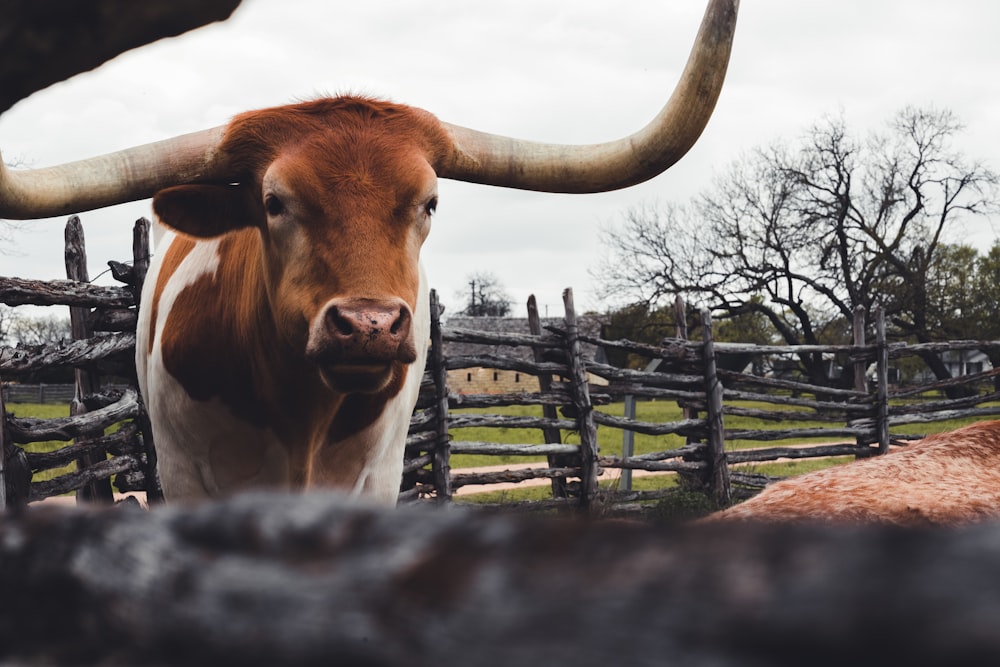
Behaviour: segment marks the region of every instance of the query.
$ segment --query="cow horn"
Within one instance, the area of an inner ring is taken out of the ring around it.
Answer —
[[[188,181],[225,178],[225,167],[216,158],[216,150],[225,131],[225,126],[205,130],[84,160],[51,167],[29,170],[9,170],[0,160],[0,217],[18,219],[53,217],[149,197],[162,188]]]
[[[440,177],[515,188],[566,193],[596,192],[621,188],[652,178],[679,160],[695,142],[711,116],[725,76],[734,32],[739,0],[711,0],[681,80],[665,106],[649,125],[629,137],[608,143],[582,146],[537,143],[488,134],[444,123],[453,143],[452,149],[436,167]],[[225,182],[232,177],[217,152],[227,126],[221,126],[81,161],[35,170],[8,170],[0,160],[0,217],[18,219],[53,217],[149,197],[164,187],[197,180]]]
[[[592,145],[565,145],[538,143],[488,134],[445,123],[455,148],[436,169],[442,177],[485,184],[548,192],[581,193],[608,191],[640,183],[661,173],[675,163],[693,146],[711,116],[725,77],[735,28],[739,0],[710,0],[695,43],[679,83],[663,109],[646,127],[621,140]]]

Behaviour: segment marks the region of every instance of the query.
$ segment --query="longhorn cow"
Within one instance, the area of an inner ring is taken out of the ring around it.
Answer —
[[[151,197],[156,220],[166,228],[145,283],[137,335],[136,365],[141,389],[151,420],[164,493],[169,500],[213,497],[251,486],[294,488],[334,485],[391,505],[398,494],[405,438],[424,366],[429,328],[428,299],[417,256],[437,204],[437,177],[536,191],[586,193],[622,188],[648,179],[670,167],[693,145],[709,119],[724,80],[739,0],[711,0],[682,78],[664,108],[647,127],[621,140],[590,146],[549,145],[496,136],[445,123],[419,109],[354,96],[243,113],[227,125],[75,163],[34,170],[0,172],[0,216],[14,218],[49,217]]]

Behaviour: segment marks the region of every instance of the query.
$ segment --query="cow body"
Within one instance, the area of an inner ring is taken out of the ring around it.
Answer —
[[[771,485],[749,500],[704,519],[711,522],[733,521],[856,523],[880,523],[912,526],[923,525],[956,525],[1000,517],[1000,421],[984,421],[952,431],[931,435],[905,447],[886,454],[796,476]]]
[[[386,503],[394,502],[399,490],[405,438],[421,380],[429,335],[429,306],[418,255],[436,199],[435,177],[422,156],[434,150],[435,125],[422,115],[385,130],[411,111],[350,98],[273,111],[267,123],[251,115],[235,123],[228,151],[248,150],[244,142],[255,141],[246,184],[235,186],[183,186],[157,195],[153,206],[162,222],[189,234],[166,233],[159,242],[143,291],[137,342],[137,371],[155,435],[161,482],[167,499],[193,499],[218,496],[249,487],[307,488],[313,486],[338,486]],[[302,128],[295,114],[307,114],[323,126]]]

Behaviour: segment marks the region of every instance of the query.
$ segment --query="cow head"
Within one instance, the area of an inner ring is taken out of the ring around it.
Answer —
[[[333,389],[349,392],[379,391],[394,377],[393,365],[411,363],[418,357],[411,326],[419,288],[418,256],[437,204],[437,176],[433,166],[445,151],[448,139],[440,123],[431,115],[412,108],[355,97],[343,97],[242,114],[232,121],[218,149],[235,168],[238,183],[222,185],[201,184],[173,186],[156,193],[152,205],[160,221],[183,233],[204,238],[251,226],[260,232],[265,284],[278,333],[320,368],[322,379]]]

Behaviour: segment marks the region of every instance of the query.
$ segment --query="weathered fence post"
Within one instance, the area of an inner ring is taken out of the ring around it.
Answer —
[[[687,318],[687,306],[683,297],[677,293],[674,302],[675,337],[680,340],[687,341],[689,337]],[[696,487],[704,490],[707,476],[702,472],[695,473],[683,471],[678,473],[678,478],[683,485]],[[698,418],[699,411],[695,408],[685,405],[678,401],[681,406],[683,420],[694,420]],[[696,433],[689,433],[685,438],[685,446],[691,447],[700,444],[700,438]],[[683,457],[683,461],[700,461],[700,454],[690,454]]]
[[[683,297],[679,294],[675,295],[674,308],[675,337],[681,340],[688,341],[687,313],[686,304]],[[682,410],[682,417],[685,419],[696,419],[698,415],[697,410],[683,405]],[[686,444],[690,445],[696,442],[696,438],[689,436],[686,439]]]
[[[853,319],[853,345],[858,348],[862,348],[866,345],[865,324],[865,309],[862,305],[854,308]],[[867,363],[865,359],[859,357],[853,362],[854,378],[854,389],[858,391],[867,391],[867,381],[866,377]]]
[[[142,469],[146,489],[147,503],[158,503],[164,500],[157,472],[157,455],[153,438],[151,425],[146,408],[140,395],[140,415],[138,419],[145,458],[145,464]],[[141,296],[149,266],[151,255],[151,249],[149,236],[150,222],[145,218],[139,218],[133,225],[133,266],[131,286],[137,309],[141,308]]]
[[[150,222],[145,218],[140,218],[134,223],[132,248],[133,254],[133,285],[134,295],[136,306],[140,305],[142,290],[148,270],[151,257],[149,234],[150,228]]]
[[[599,470],[598,462],[598,447],[596,425],[593,416],[593,407],[589,393],[587,373],[583,359],[572,289],[568,288],[563,292],[565,313],[567,362],[570,370],[570,385],[580,438],[581,479],[580,502],[581,509],[586,510],[590,508],[597,495]]]
[[[634,450],[635,432],[630,429],[624,429],[622,439],[622,460],[626,461],[634,455]],[[635,420],[637,412],[636,409],[636,400],[634,394],[629,394],[624,397],[624,418],[628,420]],[[625,467],[621,469],[619,480],[619,491],[632,491],[632,468]]]
[[[24,450],[15,445],[11,441],[7,428],[5,403],[2,388],[2,382],[0,382],[0,513],[10,508],[26,505],[30,491],[31,473]]]
[[[8,483],[7,458],[8,460],[7,449],[6,414],[2,382],[0,382],[0,512],[6,510],[8,506],[7,487]]]
[[[65,261],[67,278],[83,283],[89,283],[84,235],[79,216],[72,216],[67,222],[65,230]],[[74,370],[75,380],[75,394],[70,406],[70,416],[86,413],[88,409],[83,402],[84,397],[95,394],[99,389],[99,378],[95,373],[78,368]],[[77,501],[94,501],[113,502],[110,479],[93,481],[77,491]],[[91,337],[92,333],[88,318],[88,309],[84,307],[70,307],[70,313],[72,336],[73,340],[84,340]],[[81,470],[93,465],[103,457],[98,453],[84,454],[77,461],[77,466]]]
[[[877,350],[876,367],[876,433],[878,444],[878,453],[883,454],[888,451],[889,443],[888,394],[888,347],[886,333],[885,311],[883,306],[879,305],[876,309],[876,346]]]
[[[708,424],[707,435],[709,472],[711,489],[715,500],[721,507],[729,506],[732,500],[728,465],[725,450],[725,436],[723,416],[723,388],[717,374],[713,332],[711,313],[706,309],[701,309],[701,320],[704,346],[703,351],[703,359],[707,405],[707,420]]]
[[[858,348],[863,348],[866,344],[865,321],[865,307],[856,305],[853,315],[853,345]],[[868,363],[866,357],[861,359],[859,351],[859,357],[853,362],[854,378],[854,387],[856,391],[868,393],[866,372]],[[860,458],[867,454],[861,448],[868,448],[863,436],[857,436],[856,443],[860,449],[856,458]]]
[[[435,396],[435,422],[436,434],[432,462],[432,471],[437,498],[444,501],[451,501],[453,493],[451,482],[449,420],[449,401],[447,383],[447,367],[445,358],[440,318],[440,305],[436,290],[430,290],[431,335],[430,366],[434,378]]]
[[[528,299],[527,304],[529,331],[532,335],[540,336],[542,332],[541,321],[535,296],[531,294]],[[552,493],[554,498],[567,498],[566,477],[553,477],[551,481]],[[547,427],[541,429],[545,444],[561,444],[562,440],[560,430],[555,428]],[[539,390],[544,393],[550,391],[552,386],[552,374],[544,373],[538,375]],[[549,467],[553,468],[566,467],[565,456],[549,454],[547,458]],[[554,420],[558,418],[557,411],[554,405],[544,404],[542,408],[543,418]],[[545,361],[543,351],[537,347],[532,347],[532,352],[535,362],[540,363]]]

